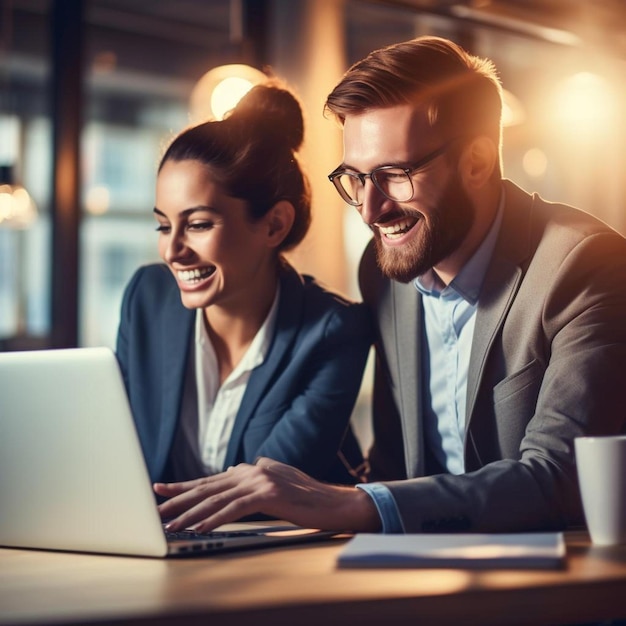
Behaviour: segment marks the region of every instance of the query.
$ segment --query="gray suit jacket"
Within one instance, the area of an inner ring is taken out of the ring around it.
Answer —
[[[626,380],[626,240],[597,219],[571,207],[547,202],[504,180],[505,206],[501,231],[480,294],[470,361],[467,395],[466,434],[464,450],[466,473],[460,476],[433,472],[425,445],[420,401],[421,297],[412,283],[405,285],[384,278],[377,267],[371,242],[365,252],[360,267],[360,283],[364,301],[373,309],[378,325],[373,411],[375,441],[370,453],[371,479],[384,481],[393,493],[406,532],[441,532],[464,531],[497,532],[561,528],[583,522],[572,443],[575,436],[623,432],[626,414],[624,387]]]

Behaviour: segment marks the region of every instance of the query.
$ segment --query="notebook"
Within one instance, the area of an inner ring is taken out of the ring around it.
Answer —
[[[566,549],[563,532],[526,532],[528,533],[421,534],[385,535],[363,534],[357,535],[348,541],[338,556],[339,567],[426,568],[467,568],[474,569],[497,568],[562,568],[565,563]]]
[[[297,527],[286,524],[275,525],[264,523],[253,528],[240,524],[201,537],[189,532],[168,540],[163,529],[115,354],[107,347],[0,353],[0,546],[156,557],[213,554],[228,550],[257,548],[327,538],[337,533]]]

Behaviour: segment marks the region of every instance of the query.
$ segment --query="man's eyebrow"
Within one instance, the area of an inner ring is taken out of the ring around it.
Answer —
[[[207,212],[214,213],[218,215],[222,215],[222,211],[214,207],[203,205],[191,207],[180,212],[180,216],[186,217],[196,212]],[[168,218],[165,214],[156,207],[153,208],[153,213],[164,218]]]
[[[343,162],[335,169],[338,170],[348,170],[354,172],[359,172],[359,170],[345,162]]]
[[[395,161],[391,162],[387,161],[388,162],[380,162],[373,166],[368,172],[364,172],[344,162],[335,169],[340,170],[347,170],[356,173],[362,173],[366,174],[374,170],[384,167],[398,167],[402,168],[411,166],[411,161]]]

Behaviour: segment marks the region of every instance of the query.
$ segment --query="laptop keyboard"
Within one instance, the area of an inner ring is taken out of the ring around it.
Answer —
[[[222,539],[232,537],[238,537],[257,536],[259,531],[246,531],[242,530],[238,531],[214,531],[202,533],[191,530],[182,530],[180,531],[165,531],[166,538],[169,540],[195,540]]]

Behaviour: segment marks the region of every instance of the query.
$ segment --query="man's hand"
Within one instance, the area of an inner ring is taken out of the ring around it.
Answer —
[[[162,518],[171,519],[166,528],[173,531],[191,527],[200,532],[207,532],[222,524],[233,522],[251,514],[262,513],[278,519],[283,519],[300,526],[323,529],[365,532],[377,532],[381,527],[381,522],[374,503],[368,494],[357,488],[325,484],[315,480],[295,468],[267,458],[260,458],[255,465],[241,464],[230,468],[221,474],[179,483],[158,483],[153,486],[156,493],[169,499],[158,507]]]

